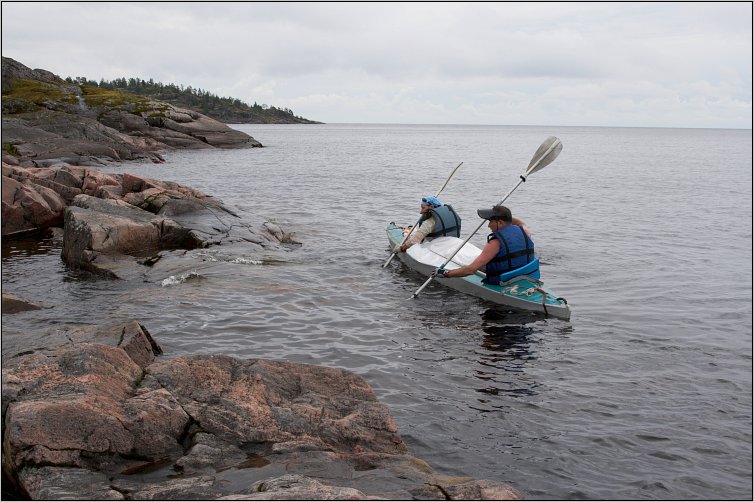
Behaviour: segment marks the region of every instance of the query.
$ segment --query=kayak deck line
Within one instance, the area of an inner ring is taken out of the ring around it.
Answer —
[[[539,312],[566,320],[570,320],[570,310],[565,299],[558,296],[546,287],[543,281],[539,280],[539,268],[530,264],[520,268],[534,275],[517,275],[497,285],[485,284],[482,279],[487,275],[480,271],[468,276],[457,278],[437,278],[440,284],[494,303],[521,310]],[[455,252],[463,241],[454,237],[439,237],[412,246],[405,252],[397,254],[398,258],[411,269],[425,276],[431,275],[433,271],[444,263],[448,256]],[[470,243],[466,243],[450,262],[445,267],[450,270],[472,263],[482,250]],[[386,228],[391,250],[403,239],[403,229],[392,222]]]
[[[517,290],[520,285],[516,284],[506,289],[502,292],[513,295],[522,295],[529,296],[535,291],[540,293],[542,298],[542,303],[545,315],[548,315],[547,307],[548,293],[544,290],[538,287],[533,287],[526,290],[527,291],[519,292]],[[566,305],[567,303],[564,298],[557,298],[556,301],[563,301]]]

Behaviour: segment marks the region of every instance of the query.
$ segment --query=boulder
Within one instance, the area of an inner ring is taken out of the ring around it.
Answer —
[[[62,257],[65,263],[72,267],[111,276],[113,272],[107,266],[109,260],[119,260],[123,255],[141,257],[152,256],[164,249],[191,249],[204,245],[190,229],[182,226],[167,217],[161,217],[117,199],[101,199],[81,194],[75,198],[72,205],[65,209]]]
[[[63,254],[64,260],[68,265],[81,268],[84,263],[78,258],[86,251],[96,253],[145,255],[159,251],[160,230],[158,222],[152,222],[153,215],[149,214],[148,219],[128,217],[72,206],[66,209],[65,218]],[[117,204],[113,204],[113,209],[120,208]]]
[[[46,481],[35,475],[36,468],[50,466],[100,471],[114,465],[122,466],[124,459],[162,459],[182,454],[181,437],[190,419],[177,402],[163,389],[141,387],[145,370],[122,349],[99,344],[86,343],[75,346],[65,346],[50,352],[36,352],[11,359],[3,364],[4,469],[6,477],[21,483],[20,489],[34,498],[41,496]],[[142,347],[143,351],[152,350],[149,345]],[[74,490],[76,486],[67,486],[65,490]]]
[[[98,171],[77,166],[78,168],[83,170],[83,178],[80,186],[83,193],[89,195],[94,195],[98,192],[100,188],[109,187],[116,187],[120,190],[122,190],[120,176],[103,173]],[[75,166],[70,166],[68,171],[73,171]],[[65,167],[59,171],[65,172]]]
[[[65,200],[53,190],[27,180],[19,181],[11,177],[3,176],[2,189],[2,236],[9,236],[24,233],[62,224],[63,220],[63,211],[65,207]]]
[[[24,468],[19,472],[20,487],[26,499],[35,500],[124,500],[124,494],[113,489],[106,474],[82,468],[44,466],[40,467]]]

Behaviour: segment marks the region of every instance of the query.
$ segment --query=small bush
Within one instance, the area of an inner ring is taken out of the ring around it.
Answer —
[[[7,153],[14,156],[18,156],[19,154],[18,150],[17,149],[14,144],[8,143],[2,143],[2,150]]]

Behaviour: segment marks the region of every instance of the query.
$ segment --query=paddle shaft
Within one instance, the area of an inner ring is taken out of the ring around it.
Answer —
[[[456,167],[451,173],[441,188],[434,197],[438,197],[440,195],[456,172],[464,162],[460,162]],[[400,244],[402,246],[408,239],[411,234],[418,226],[422,220],[423,216],[420,216],[415,225],[413,225]],[[396,255],[396,252],[393,252],[386,262],[382,265],[382,269],[388,266],[388,265]]]
[[[443,268],[448,265],[459,251],[467,244],[470,240],[482,227],[488,220],[482,220],[478,227],[471,233],[446,261],[442,264],[440,268]],[[522,183],[526,181],[525,177],[522,174],[519,181],[497,205],[502,205],[507,199]],[[421,291],[434,279],[434,275],[431,275],[417,291],[413,294],[411,298],[416,298]]]

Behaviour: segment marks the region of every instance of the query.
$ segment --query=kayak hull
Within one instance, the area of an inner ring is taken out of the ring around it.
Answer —
[[[489,285],[482,282],[485,274],[480,271],[473,275],[457,278],[446,278],[438,277],[434,279],[437,283],[464,293],[469,294],[490,302],[520,310],[536,312],[566,320],[570,320],[570,310],[565,300],[559,297],[552,291],[546,288],[541,280],[527,275],[519,275],[497,285]],[[396,256],[411,269],[425,276],[430,276],[433,271],[444,263],[463,241],[454,237],[440,237],[431,241],[411,246],[406,253],[398,253]],[[470,263],[478,255],[481,250],[468,242],[445,268],[451,270]],[[391,249],[403,240],[403,229],[391,222],[386,229]]]

